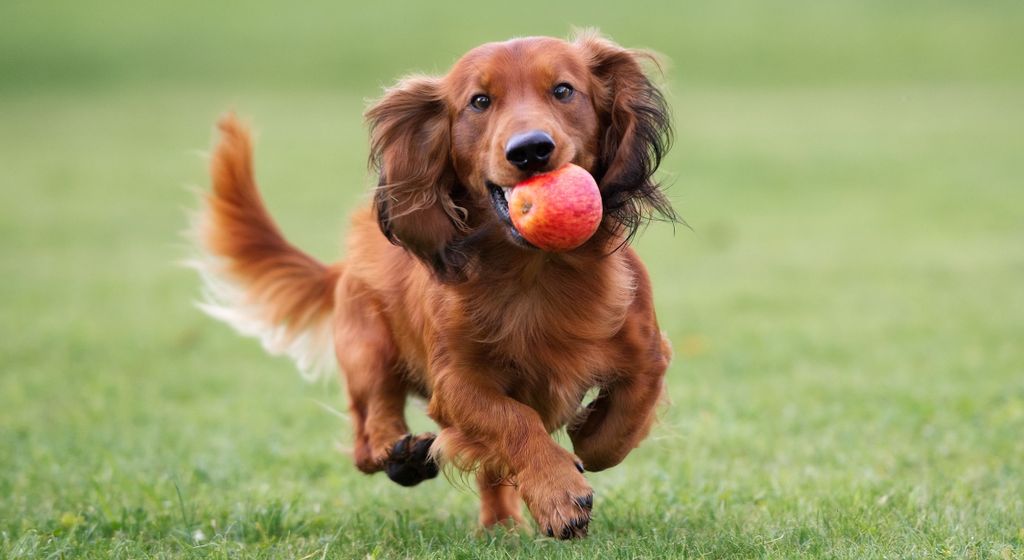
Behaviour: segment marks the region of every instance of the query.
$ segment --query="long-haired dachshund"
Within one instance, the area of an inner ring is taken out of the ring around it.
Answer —
[[[531,36],[471,49],[444,77],[410,76],[400,81],[367,111],[372,163],[380,178],[370,206],[355,214],[345,262],[324,265],[287,242],[264,207],[253,178],[250,137],[245,127],[230,115],[220,121],[221,138],[212,155],[212,185],[200,213],[198,243],[204,255],[197,264],[206,283],[207,312],[262,340],[270,352],[290,354],[304,371],[316,371],[336,360],[344,374],[355,432],[354,463],[364,473],[386,472],[393,481],[409,487],[437,475],[439,462],[476,473],[481,500],[481,524],[521,523],[521,498],[544,534],[565,539],[586,536],[594,498],[584,473],[616,466],[649,433],[672,351],[657,324],[648,272],[628,242],[644,220],[656,216],[675,220],[673,209],[652,177],[671,139],[666,100],[644,72],[645,53],[625,49],[588,31],[569,41]],[[604,215],[598,232],[581,247],[565,253],[542,252],[523,240],[511,224],[503,189],[571,161],[591,172],[600,187]],[[410,434],[403,412],[410,393],[429,399],[428,414],[440,427],[439,434]],[[564,450],[550,435],[565,426],[575,452]],[[585,406],[584,395],[596,387],[598,395]]]

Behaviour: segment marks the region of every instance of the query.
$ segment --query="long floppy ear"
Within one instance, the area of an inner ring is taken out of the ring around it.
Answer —
[[[656,58],[650,53],[625,49],[591,31],[583,31],[573,41],[583,51],[595,80],[594,101],[603,129],[599,161],[595,174],[602,192],[605,214],[614,217],[626,231],[627,239],[636,233],[637,229],[651,218],[660,218],[678,222],[678,217],[653,176],[672,141],[671,119],[664,96],[647,76],[641,63],[645,59],[656,64]]]
[[[402,246],[429,266],[441,281],[452,282],[463,279],[467,256],[457,248],[457,240],[465,229],[465,210],[452,201],[452,196],[457,180],[450,158],[450,126],[447,107],[441,92],[440,79],[412,75],[388,90],[366,113],[370,131],[370,162],[379,174],[379,183],[375,193],[375,205],[380,229],[392,242]]]

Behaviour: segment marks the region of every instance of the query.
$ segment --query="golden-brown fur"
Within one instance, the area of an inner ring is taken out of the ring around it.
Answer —
[[[322,323],[331,324],[334,352],[344,374],[355,431],[354,463],[367,474],[392,467],[406,447],[405,399],[412,392],[430,399],[428,412],[440,427],[431,455],[462,469],[477,469],[483,525],[521,521],[517,498],[522,497],[543,532],[564,538],[586,535],[593,494],[582,473],[616,466],[647,435],[671,353],[656,323],[649,280],[644,265],[626,242],[649,212],[675,217],[652,177],[668,144],[668,119],[662,96],[645,76],[637,54],[589,33],[570,42],[540,37],[483,45],[465,55],[445,77],[412,76],[400,82],[369,110],[372,161],[381,174],[373,205],[356,213],[344,264],[324,266],[286,243],[264,208],[252,178],[249,135],[230,114],[220,122],[222,137],[212,159],[213,188],[204,209],[200,244],[211,256],[207,273],[238,288],[239,298],[214,302],[213,310],[241,306],[251,311],[245,315],[223,314],[244,330],[246,317],[291,343]],[[529,128],[547,131],[557,145],[545,170],[571,161],[589,170],[599,182],[606,216],[597,234],[579,249],[559,254],[544,253],[515,240],[492,205],[487,183],[509,187],[530,175],[505,161],[507,138]],[[555,444],[550,433],[567,425],[575,454]],[[550,91],[560,83],[571,84],[576,92],[567,99],[551,99]],[[469,108],[468,100],[484,92],[491,98],[486,111]],[[585,392],[600,387],[597,399],[581,409]],[[413,438],[407,445],[429,444],[430,434]]]

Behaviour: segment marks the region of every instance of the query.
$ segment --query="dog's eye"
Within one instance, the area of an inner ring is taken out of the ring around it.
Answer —
[[[476,94],[471,98],[470,102],[470,106],[474,109],[478,111],[483,111],[487,109],[491,104],[491,100],[489,96],[482,94]]]
[[[574,94],[574,90],[572,86],[566,83],[563,83],[558,85],[554,88],[552,92],[555,98],[561,101],[568,100]]]

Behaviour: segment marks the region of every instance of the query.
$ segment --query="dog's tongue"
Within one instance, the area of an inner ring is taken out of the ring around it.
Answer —
[[[554,252],[570,251],[584,244],[597,230],[602,218],[602,201],[598,187],[593,177],[583,168],[570,163],[554,171],[534,176],[516,185],[512,190],[509,201],[509,213],[514,226],[525,239],[542,250]]]

